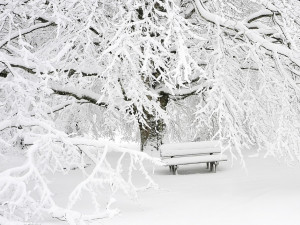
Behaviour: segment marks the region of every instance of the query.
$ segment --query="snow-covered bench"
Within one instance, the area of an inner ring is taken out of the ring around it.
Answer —
[[[202,142],[190,142],[169,144],[165,144],[161,145],[160,150],[162,161],[165,165],[169,167],[173,174],[177,174],[178,165],[183,165],[201,163],[207,163],[207,169],[214,170],[216,173],[216,168],[220,161],[227,161],[226,155],[220,154],[221,152],[219,141],[204,141]]]

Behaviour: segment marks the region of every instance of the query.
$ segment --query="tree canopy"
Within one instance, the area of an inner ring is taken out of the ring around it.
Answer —
[[[82,185],[77,187],[70,198],[72,203],[84,186],[94,193],[96,186],[94,177],[101,174],[101,182],[115,184],[112,193],[120,189],[131,195],[138,189],[131,183],[131,176],[124,178],[121,173],[121,166],[114,167],[105,159],[108,151],[117,151],[122,153],[117,165],[122,165],[123,156],[128,154],[132,161],[129,171],[134,168],[133,162],[137,162],[150,185],[155,185],[140,162],[145,159],[158,163],[145,154],[118,146],[100,138],[111,137],[117,132],[134,140],[139,135],[142,150],[158,148],[161,142],[184,139],[217,139],[221,141],[223,149],[241,157],[243,148],[256,146],[260,149],[266,149],[267,153],[288,162],[298,162],[300,154],[299,116],[300,36],[300,2],[295,0],[244,0],[215,0],[65,0],[0,0],[0,139],[3,158],[7,152],[22,150],[28,161],[21,167],[10,169],[0,175],[0,202],[7,212],[19,209],[23,212],[26,204],[38,204],[36,199],[31,198],[26,184],[32,179],[36,179],[36,184],[40,192],[40,203],[47,212],[54,212],[55,205],[43,174],[52,171],[67,171],[74,167],[82,168],[89,159],[96,165],[94,171]],[[4,196],[10,196],[12,200],[2,200]],[[19,177],[19,181],[12,181],[14,177]]]

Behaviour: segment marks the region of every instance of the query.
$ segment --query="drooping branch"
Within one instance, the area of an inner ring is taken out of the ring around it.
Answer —
[[[288,58],[298,66],[300,66],[300,53],[292,50],[287,47],[288,46],[273,43],[269,41],[259,34],[259,33],[249,29],[243,22],[239,21],[235,21],[228,19],[226,19],[218,15],[212,13],[206,10],[200,0],[194,0],[195,5],[200,16],[205,19],[205,20],[215,24],[232,30],[243,34],[251,41],[255,43],[259,44],[266,49],[272,52],[276,52],[281,55],[285,56]]]
[[[196,94],[200,92],[205,89],[209,88],[210,85],[207,84],[202,82],[203,83],[200,83],[194,84],[199,81],[199,77],[198,79],[192,80],[190,83],[186,84],[186,87],[179,87],[176,89],[171,90],[165,86],[156,89],[156,92],[160,95],[168,95],[171,99],[175,100],[179,100],[184,99],[188,97]]]
[[[74,97],[78,100],[85,100],[88,102],[77,101],[81,104],[86,103],[91,103],[100,106],[107,107],[109,103],[105,102],[98,102],[98,101],[101,97],[100,95],[91,91],[83,90],[81,90],[76,87],[72,87],[66,86],[64,87],[58,84],[52,83],[51,82],[50,87],[54,92],[55,94],[64,95],[68,95]],[[8,62],[9,66],[18,68],[22,69],[31,74],[36,74],[35,69],[27,66],[23,65],[21,61],[16,59],[17,64],[11,64],[11,62]],[[5,69],[1,71],[0,72],[0,77],[6,78],[9,73],[9,70]],[[73,104],[68,102],[63,106],[53,110],[53,112],[57,111],[71,104]],[[83,73],[84,76],[94,76],[94,74],[91,74]],[[6,65],[5,62],[4,65]]]
[[[35,74],[36,73],[34,67],[35,69],[35,65],[27,59],[26,64],[24,63],[22,58],[18,57],[13,57],[9,55],[4,54],[0,52],[0,64],[1,62],[6,68],[10,67],[8,66],[13,67],[22,69],[31,74]],[[2,76],[3,78],[5,73],[6,75],[6,77],[9,72],[9,70],[7,69],[5,69],[0,72],[4,74]]]
[[[50,84],[50,88],[54,91],[55,94],[62,95],[72,96],[78,100],[85,100],[96,105],[106,107],[108,106],[108,102],[104,100],[102,95],[101,97],[101,95],[89,90],[81,89],[79,87],[71,86],[62,86],[53,82]]]
[[[20,35],[24,35],[32,32],[36,30],[50,26],[55,25],[55,23],[53,22],[48,22],[44,23],[39,23],[27,28],[26,28],[7,36],[4,40],[0,42],[0,48],[1,48],[5,45],[10,41],[16,38]]]
[[[79,100],[76,101],[72,100],[68,100],[70,101],[66,101],[60,104],[53,106],[48,112],[47,110],[47,114],[51,114],[59,111],[64,109],[69,106],[75,104],[80,104],[80,105],[89,103],[91,102]],[[36,116],[36,114],[34,113],[32,113],[31,116]]]
[[[34,119],[28,120],[24,117],[19,118],[19,117],[16,116],[9,119],[5,120],[3,120],[0,124],[0,131],[2,131],[8,128],[15,128],[22,129],[22,127],[31,127],[38,126],[50,131],[51,130],[53,130],[53,128],[48,124],[44,122],[37,119]]]
[[[263,9],[259,11],[254,13],[249,16],[244,20],[246,23],[250,23],[261,18],[265,17],[269,17],[273,15],[275,13],[270,10],[266,9]],[[279,14],[278,11],[277,14]]]

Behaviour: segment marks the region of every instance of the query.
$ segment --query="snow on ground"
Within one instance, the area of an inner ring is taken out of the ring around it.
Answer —
[[[247,171],[243,169],[237,160],[232,166],[231,161],[220,163],[217,173],[210,172],[205,168],[205,164],[188,165],[179,167],[178,175],[171,175],[167,167],[157,167],[152,176],[159,186],[158,190],[152,189],[139,193],[139,201],[132,201],[120,193],[116,196],[118,201],[112,205],[122,210],[120,214],[113,218],[95,221],[90,224],[113,225],[191,225],[195,224],[216,225],[263,225],[300,224],[300,166],[291,167],[278,163],[274,158],[250,157],[251,151],[245,158],[247,165]],[[52,185],[58,205],[64,205],[70,190],[82,177],[78,171],[71,171],[70,175],[54,175]],[[90,197],[83,196],[81,202],[75,207],[86,213],[92,212]],[[49,219],[41,224],[50,225],[61,225],[66,223],[53,219]],[[144,183],[139,175],[137,183]],[[151,173],[152,166],[146,165]],[[112,155],[112,160],[118,155]]]
[[[122,212],[122,214],[110,220],[104,220],[101,224],[108,225],[151,225],[155,224],[172,225],[191,225],[195,224],[224,225],[263,225],[300,224],[300,170],[299,166],[291,168],[281,164],[272,158],[263,159],[262,157],[245,157],[247,165],[248,172],[242,169],[239,163],[235,162],[232,167],[231,162],[221,162],[216,173],[212,173],[205,169],[205,164],[184,166],[181,166],[178,171],[179,175],[170,175],[168,169],[163,167],[157,168],[153,177],[162,188],[158,191],[151,190],[140,194],[140,200],[139,204],[129,203],[122,202],[119,207]]]

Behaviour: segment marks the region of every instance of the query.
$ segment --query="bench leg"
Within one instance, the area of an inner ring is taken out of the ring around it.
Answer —
[[[177,170],[178,170],[178,166],[176,164],[174,167],[174,175],[178,175]]]
[[[174,176],[177,172],[177,166],[176,165],[172,165],[172,173]]]
[[[210,171],[213,171],[214,163],[212,162],[208,163],[210,164]]]
[[[209,169],[209,163],[207,161],[206,165],[206,169]]]
[[[174,173],[174,166],[173,165],[168,167],[170,167],[170,172]]]
[[[215,172],[216,174],[217,167],[219,164],[218,160],[217,162],[214,163],[215,167]]]

